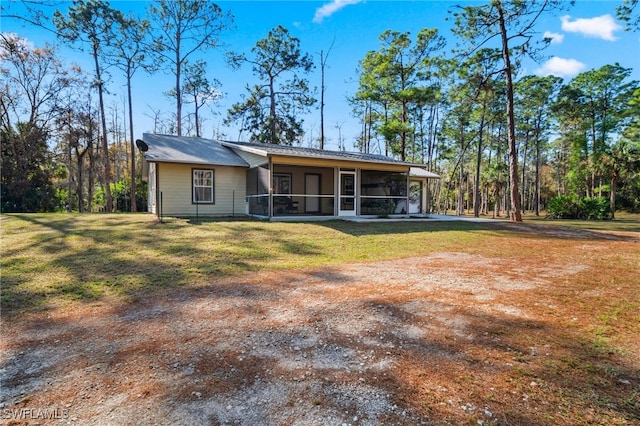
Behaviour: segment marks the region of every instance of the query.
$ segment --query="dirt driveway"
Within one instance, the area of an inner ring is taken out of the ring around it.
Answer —
[[[588,261],[560,259],[529,265],[459,251],[382,262],[354,264],[322,270],[253,274],[218,280],[198,288],[171,290],[152,299],[114,306],[106,302],[80,306],[72,311],[30,316],[13,323],[3,322],[2,363],[2,419],[9,424],[161,425],[237,425],[518,424],[567,423],[573,408],[562,406],[579,387],[552,371],[559,358],[572,356],[572,324],[580,322],[580,313],[573,314],[558,303],[560,294],[550,295],[550,287],[561,293],[564,283],[591,273]],[[610,361],[617,369],[602,386],[619,386],[622,392],[639,385],[638,361]],[[625,424],[633,423],[634,408],[618,409],[610,413]],[[584,241],[583,252],[602,250],[594,243]],[[607,406],[595,407],[600,414]],[[586,408],[584,422],[590,418]]]

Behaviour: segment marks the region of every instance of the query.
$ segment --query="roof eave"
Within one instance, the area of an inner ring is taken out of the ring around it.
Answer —
[[[372,159],[366,159],[356,158],[350,159],[342,157],[330,155],[316,156],[312,156],[295,153],[273,153],[253,147],[248,147],[244,145],[235,144],[231,142],[220,141],[223,146],[267,157],[279,156],[297,158],[313,158],[324,159],[343,162],[356,162],[374,164],[380,164],[397,166],[418,167],[426,167],[422,164],[416,164],[398,161],[388,161]]]
[[[249,168],[249,165],[228,164],[207,162],[194,161],[180,160],[156,159],[150,159],[145,157],[145,161],[152,163],[162,163],[183,164],[198,165],[226,167],[232,167]]]
[[[268,157],[269,153],[266,151],[257,148],[244,146],[245,145],[238,145],[231,142],[221,141],[220,140],[220,144],[224,146],[229,148],[236,149],[258,155]]]

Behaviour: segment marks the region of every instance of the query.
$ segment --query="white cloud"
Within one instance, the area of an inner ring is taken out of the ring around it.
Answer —
[[[313,23],[322,23],[323,19],[329,17],[333,14],[345,7],[349,5],[360,3],[363,0],[333,0],[329,3],[325,4],[321,7],[317,9],[313,19]]]
[[[535,73],[540,76],[554,75],[560,77],[569,77],[574,76],[581,72],[586,66],[585,64],[574,59],[566,59],[558,57],[553,57],[545,62]]]
[[[601,16],[587,19],[583,18],[579,18],[572,21],[570,15],[565,15],[560,18],[562,23],[561,28],[567,32],[573,32],[582,34],[587,37],[598,38],[610,41],[614,41],[618,38],[613,34],[616,31],[622,30],[622,28],[611,15],[607,14]]]
[[[543,33],[543,38],[548,39],[550,39],[551,44],[559,44],[563,42],[564,36],[563,34],[555,33],[549,31],[545,31],[544,35]]]
[[[0,32],[0,34],[3,38],[7,40],[9,44],[14,44],[15,49],[20,52],[31,51],[35,49],[34,43],[28,39],[23,37],[16,33],[12,32]],[[0,50],[0,56],[4,56],[8,54],[8,50],[3,47]]]

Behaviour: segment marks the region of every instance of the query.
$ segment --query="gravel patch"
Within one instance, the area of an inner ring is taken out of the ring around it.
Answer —
[[[38,419],[43,424],[130,425],[325,425],[430,424],[428,412],[405,401],[402,374],[413,363],[438,363],[469,358],[464,349],[445,343],[468,344],[487,338],[476,325],[476,315],[489,313],[505,320],[530,318],[526,308],[508,303],[508,296],[546,285],[586,270],[580,265],[546,265],[541,268],[522,267],[477,255],[453,252],[400,260],[353,264],[321,271],[267,272],[213,282],[200,288],[178,290],[169,297],[119,306],[81,306],[70,312],[52,312],[48,317],[3,325],[0,371],[2,386],[0,408],[10,411],[31,406],[65,410],[61,419]],[[471,413],[489,409],[455,402]],[[489,369],[501,363],[487,360]]]

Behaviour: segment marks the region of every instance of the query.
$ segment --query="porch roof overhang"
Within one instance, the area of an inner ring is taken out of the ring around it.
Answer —
[[[280,162],[288,164],[314,165],[318,165],[322,163],[331,164],[335,166],[352,167],[368,165],[369,167],[376,165],[385,169],[399,170],[403,169],[407,170],[412,167],[425,167],[423,165],[405,162],[381,155],[353,152],[323,150],[317,149],[268,144],[240,142],[232,142],[224,141],[220,144],[239,152],[239,155],[244,152],[263,157],[266,159],[271,158],[275,162]]]
[[[440,179],[440,176],[434,173],[427,170],[423,167],[415,167],[415,166],[410,168],[410,177],[420,178],[435,179]]]

